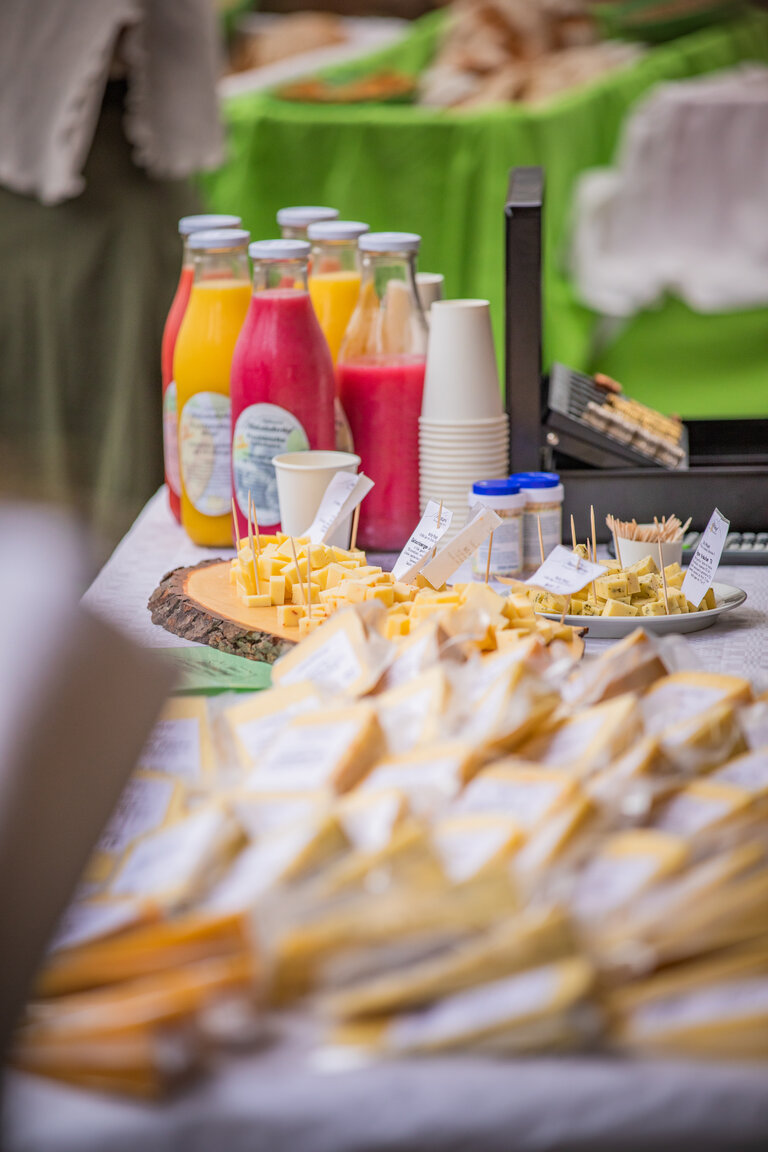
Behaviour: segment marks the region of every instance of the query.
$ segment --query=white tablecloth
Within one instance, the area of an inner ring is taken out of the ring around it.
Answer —
[[[107,1098],[18,1074],[7,1076],[1,1146],[7,1152],[270,1152],[597,1152],[665,1152],[669,1149],[695,1148],[697,1152],[750,1151],[768,1147],[768,1070],[760,1067],[583,1058],[496,1061],[463,1056],[351,1069],[319,1067],[312,1053],[308,1021],[283,1018],[277,1040],[261,1052],[221,1061],[211,1075],[164,1104],[152,1105]],[[164,493],[156,495],[89,590],[85,601],[147,645],[169,646],[186,644],[151,624],[145,603],[164,572],[214,554],[192,546],[168,514]],[[691,639],[707,668],[767,678],[768,568],[721,569],[720,578],[748,589],[748,604],[709,631]]]

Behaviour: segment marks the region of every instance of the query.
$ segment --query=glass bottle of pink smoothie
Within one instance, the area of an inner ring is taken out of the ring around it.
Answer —
[[[331,354],[313,308],[307,287],[307,265],[311,246],[305,241],[287,239],[251,243],[248,251],[253,261],[253,297],[233,355],[230,392],[232,427],[232,480],[241,537],[246,534],[249,493],[253,498],[260,531],[273,532],[280,528],[276,478],[272,458],[281,453],[311,449],[334,449],[335,440],[334,417],[335,377]]]
[[[362,548],[392,552],[402,548],[419,520],[418,422],[422,403],[428,331],[416,290],[415,265],[421,238],[413,233],[371,233],[360,238],[361,286],[359,299],[341,346],[337,368],[340,399],[349,421],[356,450],[362,460],[361,468],[376,484],[361,507],[358,539]]]

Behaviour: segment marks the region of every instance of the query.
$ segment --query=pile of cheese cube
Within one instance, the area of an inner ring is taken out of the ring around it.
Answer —
[[[664,597],[663,578],[652,556],[648,556],[624,569],[617,561],[605,560],[601,562],[607,573],[569,598],[544,592],[533,595],[537,611],[586,616],[658,616],[682,614],[717,608],[713,588],[708,590],[704,599],[697,605],[688,601],[682,591],[684,571],[676,561],[663,569],[666,582],[666,603]],[[580,544],[575,551],[584,559],[588,559],[586,547]]]
[[[249,542],[243,542],[236,559],[231,562],[230,579],[244,605],[253,608],[276,607],[278,627],[297,628],[299,638],[315,630],[336,611],[366,601],[379,601],[386,610],[379,630],[391,641],[410,635],[420,624],[453,609],[476,609],[488,623],[479,645],[481,650],[492,651],[512,643],[529,634],[536,634],[546,645],[556,638],[570,643],[575,630],[536,616],[533,604],[523,591],[504,597],[480,581],[435,589],[420,575],[413,584],[401,582],[380,567],[368,564],[364,552],[325,545],[311,545],[307,538],[278,535],[261,535],[252,550]]]

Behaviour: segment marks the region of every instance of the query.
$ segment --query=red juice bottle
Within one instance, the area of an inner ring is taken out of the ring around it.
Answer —
[[[341,346],[338,364],[339,395],[351,427],[356,452],[361,456],[361,469],[376,483],[361,507],[358,537],[361,548],[393,552],[402,548],[419,520],[418,423],[421,410],[427,347],[427,327],[416,290],[415,264],[421,237],[408,233],[371,233],[359,239],[362,268],[360,297]]]
[[[313,308],[307,286],[307,264],[311,246],[303,240],[256,241],[248,248],[253,261],[253,297],[234,352],[231,371],[232,477],[240,535],[246,535],[249,493],[253,499],[260,530],[271,533],[280,529],[276,476],[272,458],[285,452],[335,448],[334,406],[335,380],[331,354]]]
[[[188,243],[190,235],[196,232],[222,228],[239,228],[242,218],[234,215],[204,214],[183,217],[179,220],[178,229],[183,239],[183,253],[180,277],[164,328],[161,351],[164,471],[171,511],[177,522],[181,523],[180,494],[181,490],[178,445],[177,389],[173,376],[173,358],[177,338],[189,301],[194,275],[193,262]]]

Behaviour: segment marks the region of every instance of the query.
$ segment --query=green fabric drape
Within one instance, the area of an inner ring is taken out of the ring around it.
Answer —
[[[768,407],[765,355],[768,348],[768,312],[699,317],[676,300],[638,318],[607,339],[594,314],[579,304],[568,278],[566,263],[571,195],[576,179],[584,169],[611,164],[622,125],[631,107],[659,81],[681,79],[752,60],[768,62],[768,17],[754,12],[743,19],[710,28],[652,49],[635,65],[541,107],[509,106],[464,113],[398,105],[332,107],[290,104],[267,92],[233,98],[225,104],[230,156],[224,167],[203,182],[210,210],[240,213],[256,238],[275,235],[275,212],[286,204],[315,203],[336,205],[344,217],[367,220],[374,229],[409,229],[423,235],[420,268],[445,273],[447,295],[489,298],[499,352],[503,326],[503,204],[510,166],[543,164],[547,178],[545,238],[545,364],[557,359],[581,369],[600,367],[624,380],[636,397],[688,416],[766,415]],[[416,22],[403,42],[369,58],[365,69],[393,66],[416,75],[431,61],[444,16],[439,12]],[[360,63],[333,71],[337,76],[361,71]]]

